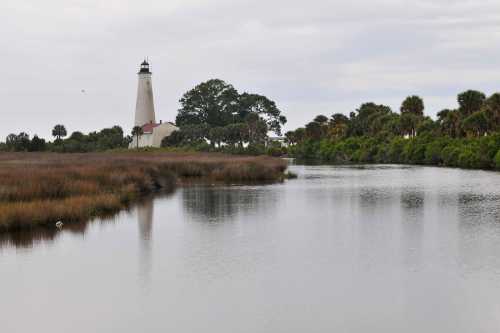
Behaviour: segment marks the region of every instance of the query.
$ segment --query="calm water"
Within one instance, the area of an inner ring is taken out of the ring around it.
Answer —
[[[62,232],[4,235],[0,238],[0,332],[351,332],[500,332],[500,173],[419,167],[377,166],[366,167],[292,166],[300,179],[276,185],[258,186],[204,186],[179,189],[172,195],[151,200],[110,220],[65,228]]]

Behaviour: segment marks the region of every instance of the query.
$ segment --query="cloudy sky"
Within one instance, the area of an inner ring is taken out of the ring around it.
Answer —
[[[234,85],[238,90],[263,94],[276,101],[289,120],[287,130],[300,126],[318,114],[348,113],[367,100],[387,104],[397,111],[403,98],[413,93],[424,97],[427,114],[432,116],[443,107],[456,107],[455,97],[458,92],[471,88],[482,90],[488,94],[500,90],[500,0],[353,0],[347,1],[325,0],[294,1],[290,0],[152,0],[84,0],[1,0],[0,5],[0,141],[9,133],[22,131],[47,137],[55,123],[65,124],[69,132],[79,130],[86,132],[117,124],[129,131],[133,122],[138,64],[148,55],[152,65],[157,119],[174,120],[181,95],[196,84],[211,78],[220,78]]]

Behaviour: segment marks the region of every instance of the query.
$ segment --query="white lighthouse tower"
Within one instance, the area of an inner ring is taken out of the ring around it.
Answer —
[[[134,127],[137,126],[142,128],[142,134],[133,137],[131,142],[128,148],[149,147],[160,147],[163,139],[171,135],[175,131],[180,129],[170,122],[162,122],[156,123],[152,85],[152,74],[149,67],[149,64],[145,59],[138,73],[138,85]]]
[[[155,117],[154,102],[152,86],[152,74],[149,68],[149,64],[145,59],[142,64],[138,73],[138,85],[134,126],[142,126],[146,124],[156,124]]]

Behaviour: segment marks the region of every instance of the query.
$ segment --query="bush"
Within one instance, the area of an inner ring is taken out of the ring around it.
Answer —
[[[426,147],[424,160],[425,164],[434,165],[442,165],[443,163],[442,151],[447,144],[447,140],[441,139],[429,143]]]
[[[442,150],[442,154],[441,154],[443,162],[444,165],[454,167],[458,166],[458,162],[460,153],[461,153],[459,148],[454,146],[447,146]]]

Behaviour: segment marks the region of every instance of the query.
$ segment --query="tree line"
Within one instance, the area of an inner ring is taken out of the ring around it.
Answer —
[[[348,116],[340,113],[333,114],[330,118],[320,114],[305,126],[284,134],[290,146],[289,151],[291,155],[303,158],[312,158],[337,163],[403,163],[441,165],[486,169],[500,167],[500,92],[487,97],[484,93],[470,89],[457,95],[458,108],[442,110],[436,114],[438,119],[434,120],[424,114],[425,107],[423,99],[418,96],[409,96],[402,102],[399,113],[393,112],[389,106],[372,103],[363,104]]]
[[[6,139],[6,143],[0,144],[0,150],[5,151],[18,151],[37,152],[41,151],[64,152],[88,152],[103,151],[111,149],[126,148],[131,141],[131,136],[125,135],[122,127],[115,126],[86,134],[78,131],[74,132],[67,138],[67,131],[64,125],[59,124],[54,126],[52,133],[53,137],[55,138],[53,142],[47,142],[46,140],[35,135],[31,138],[27,133],[23,132],[16,134],[9,134]]]

